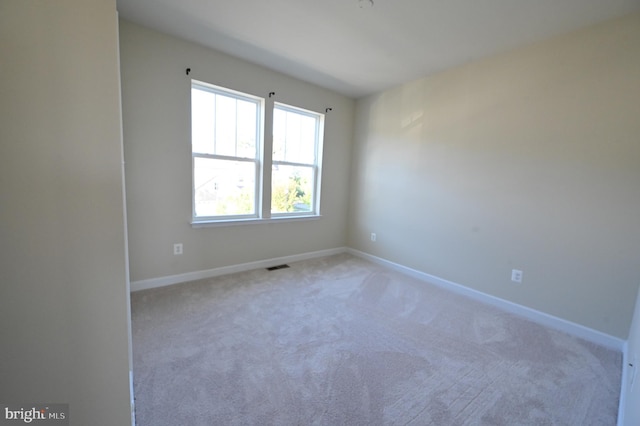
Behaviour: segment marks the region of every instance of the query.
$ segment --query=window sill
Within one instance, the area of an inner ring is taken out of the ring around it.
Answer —
[[[319,215],[304,215],[302,216],[286,216],[267,218],[232,219],[226,220],[212,220],[192,221],[191,224],[192,228],[221,227],[254,224],[271,224],[275,223],[298,222],[318,220],[323,216]]]

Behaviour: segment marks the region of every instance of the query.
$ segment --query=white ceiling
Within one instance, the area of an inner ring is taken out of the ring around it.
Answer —
[[[136,23],[201,44],[356,98],[476,59],[574,30],[585,26],[640,10],[640,0],[374,0],[374,7],[362,7],[360,0],[116,0],[120,16]]]

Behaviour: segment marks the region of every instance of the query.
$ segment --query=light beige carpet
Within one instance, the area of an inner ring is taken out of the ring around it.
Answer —
[[[290,264],[291,268],[269,272],[258,270],[141,292],[132,294],[133,349],[137,422],[138,426],[222,425],[615,425],[620,385],[621,354],[550,329],[346,254]]]

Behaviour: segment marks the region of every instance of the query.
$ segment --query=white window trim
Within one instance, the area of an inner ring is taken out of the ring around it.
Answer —
[[[195,85],[199,89],[208,91],[212,93],[224,96],[233,96],[234,98],[258,104],[257,105],[257,110],[256,124],[257,128],[256,141],[256,153],[254,158],[202,153],[195,153],[191,146],[192,165],[191,163],[192,180],[191,184],[192,214],[191,224],[237,221],[238,220],[254,220],[259,219],[262,208],[262,179],[264,164],[262,157],[263,150],[262,145],[264,137],[263,131],[265,104],[265,99],[260,97],[218,86],[198,80],[192,79],[190,87],[192,89]],[[196,216],[195,195],[195,158],[204,158],[243,162],[250,162],[255,164],[255,181],[254,214],[238,215]]]
[[[228,219],[204,221],[192,221],[191,224],[192,228],[222,227],[252,224],[270,224],[277,223],[298,222],[318,220],[322,218],[322,215],[316,215],[294,216],[284,216],[265,218]]]

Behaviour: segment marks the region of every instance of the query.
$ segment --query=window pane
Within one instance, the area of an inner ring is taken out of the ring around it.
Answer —
[[[215,105],[215,94],[207,91],[192,88],[191,95],[192,105],[191,109],[192,119],[192,151],[198,153],[206,153],[210,154],[214,153]]]
[[[274,161],[285,161],[286,123],[286,111],[276,108],[275,107],[273,117],[273,157],[272,157]]]
[[[301,115],[299,147],[299,160],[295,160],[296,162],[309,163],[315,163],[316,152],[317,124],[318,119],[310,116]]]
[[[256,164],[252,162],[243,162],[215,159],[200,158],[196,157],[194,161],[194,197],[195,217],[201,217],[227,215],[255,215],[255,188]]]
[[[220,95],[216,95],[216,121],[215,144],[215,154],[220,155],[235,156],[236,140],[236,99],[231,97]]]
[[[247,101],[237,100],[237,156],[248,158],[256,158],[256,153],[257,118],[257,104]]]
[[[313,207],[312,205],[314,197],[314,167],[279,165],[274,164],[272,170],[272,196],[271,209],[272,213],[305,212],[311,212]]]
[[[315,151],[317,132],[316,130],[317,118],[308,115],[276,108],[274,109],[273,138],[273,157],[274,161],[282,161],[311,164],[315,163]]]

